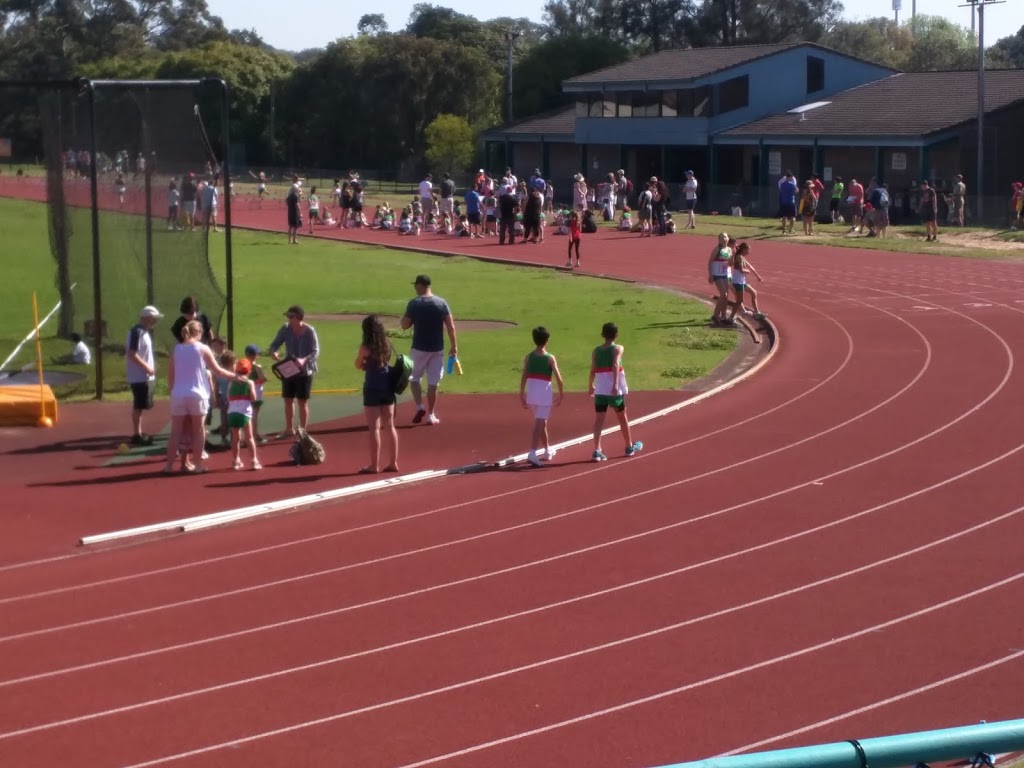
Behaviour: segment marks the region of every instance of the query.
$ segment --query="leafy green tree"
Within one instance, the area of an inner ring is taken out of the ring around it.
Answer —
[[[994,67],[1024,69],[1024,26],[1017,33],[1000,39],[990,48],[985,52],[990,64]]]
[[[902,70],[914,42],[909,24],[897,25],[893,19],[881,17],[861,21],[843,21],[834,25],[822,39],[821,43],[836,50],[886,66]]]
[[[977,65],[977,43],[967,28],[957,25],[942,17],[923,15],[918,15],[912,27],[913,36],[911,47],[903,63],[902,69],[909,71],[928,71],[974,69]]]
[[[372,35],[374,36],[388,33],[388,24],[382,14],[365,14],[360,19],[357,26],[358,31],[360,35]]]
[[[473,157],[474,149],[474,132],[465,119],[454,115],[443,114],[436,117],[425,129],[426,159],[430,167],[434,168],[441,172],[460,172],[466,170]]]

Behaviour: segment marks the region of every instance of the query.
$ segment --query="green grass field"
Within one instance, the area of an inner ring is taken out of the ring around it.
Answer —
[[[521,359],[531,349],[530,329],[543,324],[552,332],[551,351],[558,356],[568,390],[586,389],[590,350],[598,343],[601,324],[614,320],[620,327],[632,389],[670,389],[705,374],[729,354],[736,344],[736,333],[705,328],[708,306],[668,292],[550,270],[488,264],[464,258],[444,258],[398,252],[382,248],[305,239],[298,249],[267,233],[234,232],[235,346],[240,349],[250,342],[266,347],[283,321],[282,312],[293,303],[302,304],[308,315],[381,314],[401,315],[414,292],[411,283],[418,272],[431,274],[436,292],[448,300],[456,320],[498,320],[516,324],[510,328],[459,331],[459,348],[465,375],[445,381],[447,392],[517,392]],[[5,232],[5,280],[0,286],[0,353],[4,358],[32,328],[31,293],[37,291],[42,316],[58,301],[44,205],[0,199],[0,231]],[[322,350],[316,389],[357,388],[362,375],[352,366],[360,338],[358,321],[314,320]],[[142,219],[107,212],[101,216],[101,238],[105,246],[104,281],[117,281],[137,268],[136,257],[117,238]],[[54,337],[56,325],[52,320],[42,334],[46,368],[83,372],[82,367],[55,365],[54,359],[70,350],[68,342]],[[123,396],[123,362],[117,353],[105,355],[107,390],[112,396]],[[154,256],[158,260],[175,238],[199,236],[155,229]],[[84,382],[57,390],[66,399],[92,395],[92,371]],[[160,308],[167,316],[154,332],[159,341],[169,341],[168,327],[177,315],[177,302]],[[218,235],[213,235],[213,276],[224,285],[223,250]],[[188,293],[189,275],[183,272],[175,279],[176,296]],[[19,366],[33,363],[35,351],[30,343],[15,362]],[[105,316],[118,312],[133,317],[140,307],[106,308]],[[408,350],[408,334],[394,331],[397,350]],[[80,302],[91,300],[90,288],[75,297]]]

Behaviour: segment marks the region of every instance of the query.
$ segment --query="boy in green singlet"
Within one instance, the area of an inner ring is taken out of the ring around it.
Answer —
[[[524,358],[520,390],[523,407],[532,409],[534,414],[534,425],[530,450],[527,459],[534,466],[541,466],[541,459],[538,454],[538,449],[543,445],[545,459],[550,460],[556,453],[550,446],[547,425],[551,408],[560,404],[563,394],[563,381],[555,357],[545,350],[551,335],[543,326],[533,329],[532,336],[536,348]],[[552,386],[552,379],[556,380],[558,387],[558,395],[553,397]]]
[[[615,343],[619,331],[615,324],[608,322],[602,328],[604,343],[593,350],[589,381],[589,392],[594,397],[596,414],[594,430],[594,449],[591,460],[598,462],[607,460],[607,456],[601,451],[601,441],[606,412],[610,406],[615,410],[622,436],[625,440],[625,456],[631,456],[643,449],[643,443],[639,441],[633,442],[627,415],[625,399],[628,389],[621,361],[624,350],[622,346]]]

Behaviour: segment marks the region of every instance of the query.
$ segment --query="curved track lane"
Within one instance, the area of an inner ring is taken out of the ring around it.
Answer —
[[[446,478],[432,486],[398,488],[342,508],[326,508],[0,573],[0,764],[108,766],[426,766],[648,766],[738,750],[840,739],[1014,716],[1024,674],[1020,604],[1024,597],[1021,369],[1024,270],[1009,265],[836,249],[787,248],[761,243],[752,257],[766,276],[764,303],[784,338],[776,359],[758,375],[703,403],[642,426],[643,455],[592,466],[587,446],[566,450],[553,467]],[[588,269],[702,293],[706,242],[682,237],[658,240],[624,260],[621,236],[606,232],[586,241]],[[561,248],[513,250],[554,260]],[[497,246],[459,245],[492,256]]]

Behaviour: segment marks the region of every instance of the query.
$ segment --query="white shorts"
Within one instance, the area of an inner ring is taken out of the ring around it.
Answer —
[[[183,203],[183,207],[186,214],[190,216],[194,216],[196,209],[196,204],[193,200],[193,202],[187,202]]]
[[[172,396],[170,399],[170,410],[172,417],[197,416],[205,416],[209,408],[209,400],[200,394],[191,394],[184,396]]]
[[[440,213],[447,213],[451,214],[453,211],[453,198],[441,198],[439,202]]]
[[[410,354],[413,364],[411,380],[415,382],[421,381],[425,373],[427,378],[428,386],[437,386],[442,380],[444,364],[444,351],[427,352],[411,348]]]
[[[541,405],[531,404],[530,407],[533,412],[535,420],[546,420],[549,418],[552,405]]]

